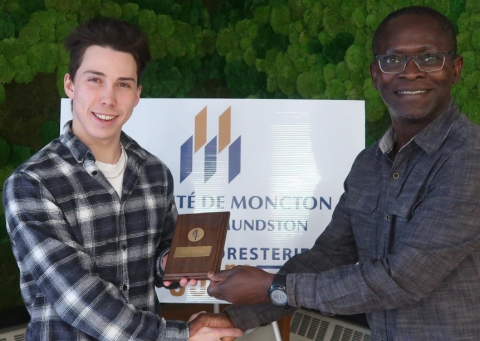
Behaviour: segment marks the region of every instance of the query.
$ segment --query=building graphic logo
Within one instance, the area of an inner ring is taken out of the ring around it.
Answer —
[[[231,142],[231,107],[229,107],[219,116],[218,129],[218,135],[214,137],[207,143],[207,105],[195,117],[195,122],[194,135],[187,139],[181,146],[180,165],[180,184],[193,172],[193,156],[204,146],[204,182],[207,182],[217,171],[217,156],[228,148],[228,183],[234,180],[239,174],[241,170],[241,135],[233,142]]]

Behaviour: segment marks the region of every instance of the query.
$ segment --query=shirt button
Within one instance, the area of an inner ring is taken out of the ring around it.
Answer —
[[[390,215],[388,214],[385,215],[385,220],[388,221],[390,220]]]
[[[393,179],[397,180],[398,178],[399,180],[400,174],[396,172],[392,174]]]
[[[123,291],[126,291],[128,287],[125,283],[122,288]]]
[[[123,251],[126,251],[127,247],[126,243],[125,245],[124,243],[122,246]]]
[[[99,173],[97,171],[93,171],[92,174],[94,176],[95,176]]]

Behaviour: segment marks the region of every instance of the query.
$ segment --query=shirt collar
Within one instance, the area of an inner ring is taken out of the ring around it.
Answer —
[[[70,150],[76,161],[80,163],[86,160],[91,160],[95,161],[93,154],[89,148],[75,135],[74,135],[71,127],[72,123],[72,119],[64,125],[62,133],[60,137],[60,141]],[[128,156],[133,156],[138,158],[142,161],[145,161],[147,157],[146,151],[142,148],[131,138],[127,134],[122,131],[120,139],[122,145],[127,153],[130,152]]]
[[[452,99],[449,104],[443,112],[408,142],[404,147],[413,141],[427,153],[430,155],[438,150],[446,138],[454,122],[461,114],[459,109]],[[379,142],[379,152],[384,153],[388,153],[394,148],[397,138],[396,133],[391,125]]]

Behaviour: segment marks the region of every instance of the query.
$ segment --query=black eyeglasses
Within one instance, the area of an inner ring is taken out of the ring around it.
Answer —
[[[446,52],[426,52],[415,55],[394,54],[380,55],[376,55],[375,58],[378,62],[382,72],[392,74],[403,72],[410,59],[412,59],[418,68],[420,70],[424,72],[432,72],[437,71],[443,68],[445,61],[445,57],[450,54],[453,54],[453,50]]]

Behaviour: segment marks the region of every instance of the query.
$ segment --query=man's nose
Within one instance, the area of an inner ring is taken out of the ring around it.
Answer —
[[[420,69],[417,63],[414,59],[413,57],[407,57],[407,59],[406,64],[404,69],[401,73],[404,77],[411,78],[416,78],[420,76],[424,76],[425,72],[421,70]]]
[[[102,105],[110,107],[114,107],[116,104],[116,97],[114,89],[113,89],[109,86],[104,86],[102,92],[101,99],[101,103]]]

